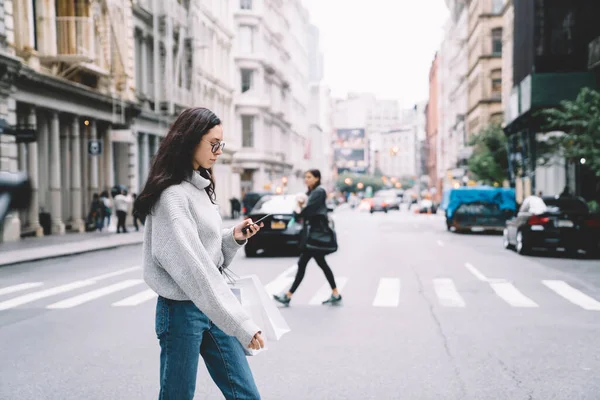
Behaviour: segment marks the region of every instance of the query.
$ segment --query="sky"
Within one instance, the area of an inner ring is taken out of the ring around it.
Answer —
[[[443,37],[443,27],[449,13],[444,0],[303,0],[311,15],[311,22],[320,29],[321,50],[324,54],[325,74],[324,82],[330,86],[334,97],[345,97],[347,92],[370,92],[383,99],[397,99],[402,107],[409,107],[428,98],[428,79],[431,63]]]

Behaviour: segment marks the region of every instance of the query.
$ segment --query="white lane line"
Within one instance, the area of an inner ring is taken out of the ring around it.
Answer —
[[[521,293],[512,283],[506,282],[498,282],[494,283],[489,283],[498,296],[500,297],[513,307],[534,308],[540,307],[536,303]]]
[[[114,303],[111,305],[117,307],[136,306],[147,301],[157,298],[158,296],[151,288],[136,294]]]
[[[570,302],[581,307],[586,310],[600,311],[600,302],[574,288],[565,282],[558,280],[543,280],[542,283],[549,288]]]
[[[291,275],[295,275],[297,268],[297,264],[293,264],[281,273],[269,283],[264,286],[268,294],[272,296],[272,295],[279,294],[290,287],[294,279]]]
[[[465,263],[465,267],[478,279],[484,282],[489,282],[489,279],[478,270],[471,264],[469,263]]]
[[[397,307],[399,304],[401,282],[399,278],[381,278],[379,284],[373,303],[373,307]]]
[[[438,246],[443,247],[444,247],[444,242],[441,240],[437,240],[437,242]]]
[[[465,307],[466,305],[463,299],[458,292],[452,280],[447,278],[441,278],[437,279],[434,279],[434,288],[438,298],[441,305],[445,307]]]
[[[30,282],[28,283],[24,283],[6,287],[0,288],[0,295],[3,295],[12,293],[25,290],[42,286],[44,284],[41,282]]]
[[[321,305],[323,301],[328,299],[331,295],[331,289],[328,283],[326,283],[319,289],[317,293],[313,296],[309,302],[309,305]],[[336,278],[336,284],[339,291],[341,292],[345,286],[349,278],[344,277]]]
[[[36,292],[11,299],[0,303],[0,311],[9,309],[41,299],[74,290],[95,284],[97,282],[90,280],[85,280],[83,281],[78,281],[59,286]]]
[[[132,267],[131,267],[116,271],[109,273],[104,274],[94,277],[86,279],[86,280],[97,281],[103,280],[117,276],[131,272],[136,271],[141,269],[141,266],[134,266]]]
[[[49,309],[62,309],[71,308],[82,304],[101,297],[130,287],[138,285],[144,282],[142,279],[130,279],[85,293],[74,297],[57,302],[46,307]]]

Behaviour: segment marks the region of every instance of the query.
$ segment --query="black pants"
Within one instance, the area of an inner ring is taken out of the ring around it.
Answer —
[[[125,225],[127,214],[125,211],[117,211],[118,222],[117,227],[117,233],[120,233],[122,228],[122,232],[127,233],[127,231]]]
[[[333,273],[331,269],[328,265],[325,259],[324,255],[315,254],[307,252],[302,254],[298,262],[298,268],[295,279],[292,286],[290,290],[291,294],[295,292],[302,281],[305,275],[307,265],[311,258],[314,258],[317,263],[324,273],[332,289],[332,290],[337,288],[335,280]]]

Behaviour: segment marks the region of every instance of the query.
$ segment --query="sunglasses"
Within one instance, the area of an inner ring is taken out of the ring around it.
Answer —
[[[216,153],[220,150],[219,149],[222,151],[223,150],[225,146],[225,142],[221,141],[222,142],[217,142],[213,143],[207,140],[203,139],[201,140],[208,143],[211,145],[211,149],[212,153]]]

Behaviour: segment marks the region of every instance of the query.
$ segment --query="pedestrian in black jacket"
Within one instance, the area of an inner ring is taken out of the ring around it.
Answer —
[[[326,203],[327,194],[324,188],[320,186],[321,182],[321,174],[319,170],[313,169],[305,173],[304,181],[308,188],[306,206],[301,199],[298,203],[299,208],[295,215],[296,220],[303,217],[305,224],[318,223],[322,223],[327,220],[327,215],[328,211]],[[307,264],[313,257],[324,273],[331,287],[332,291],[331,297],[323,302],[323,304],[335,304],[340,302],[342,298],[337,288],[333,273],[326,261],[324,255],[306,251],[302,253],[298,262],[298,268],[295,279],[291,287],[287,293],[279,295],[274,295],[275,300],[285,305],[289,304],[293,295],[302,281],[305,275]]]

